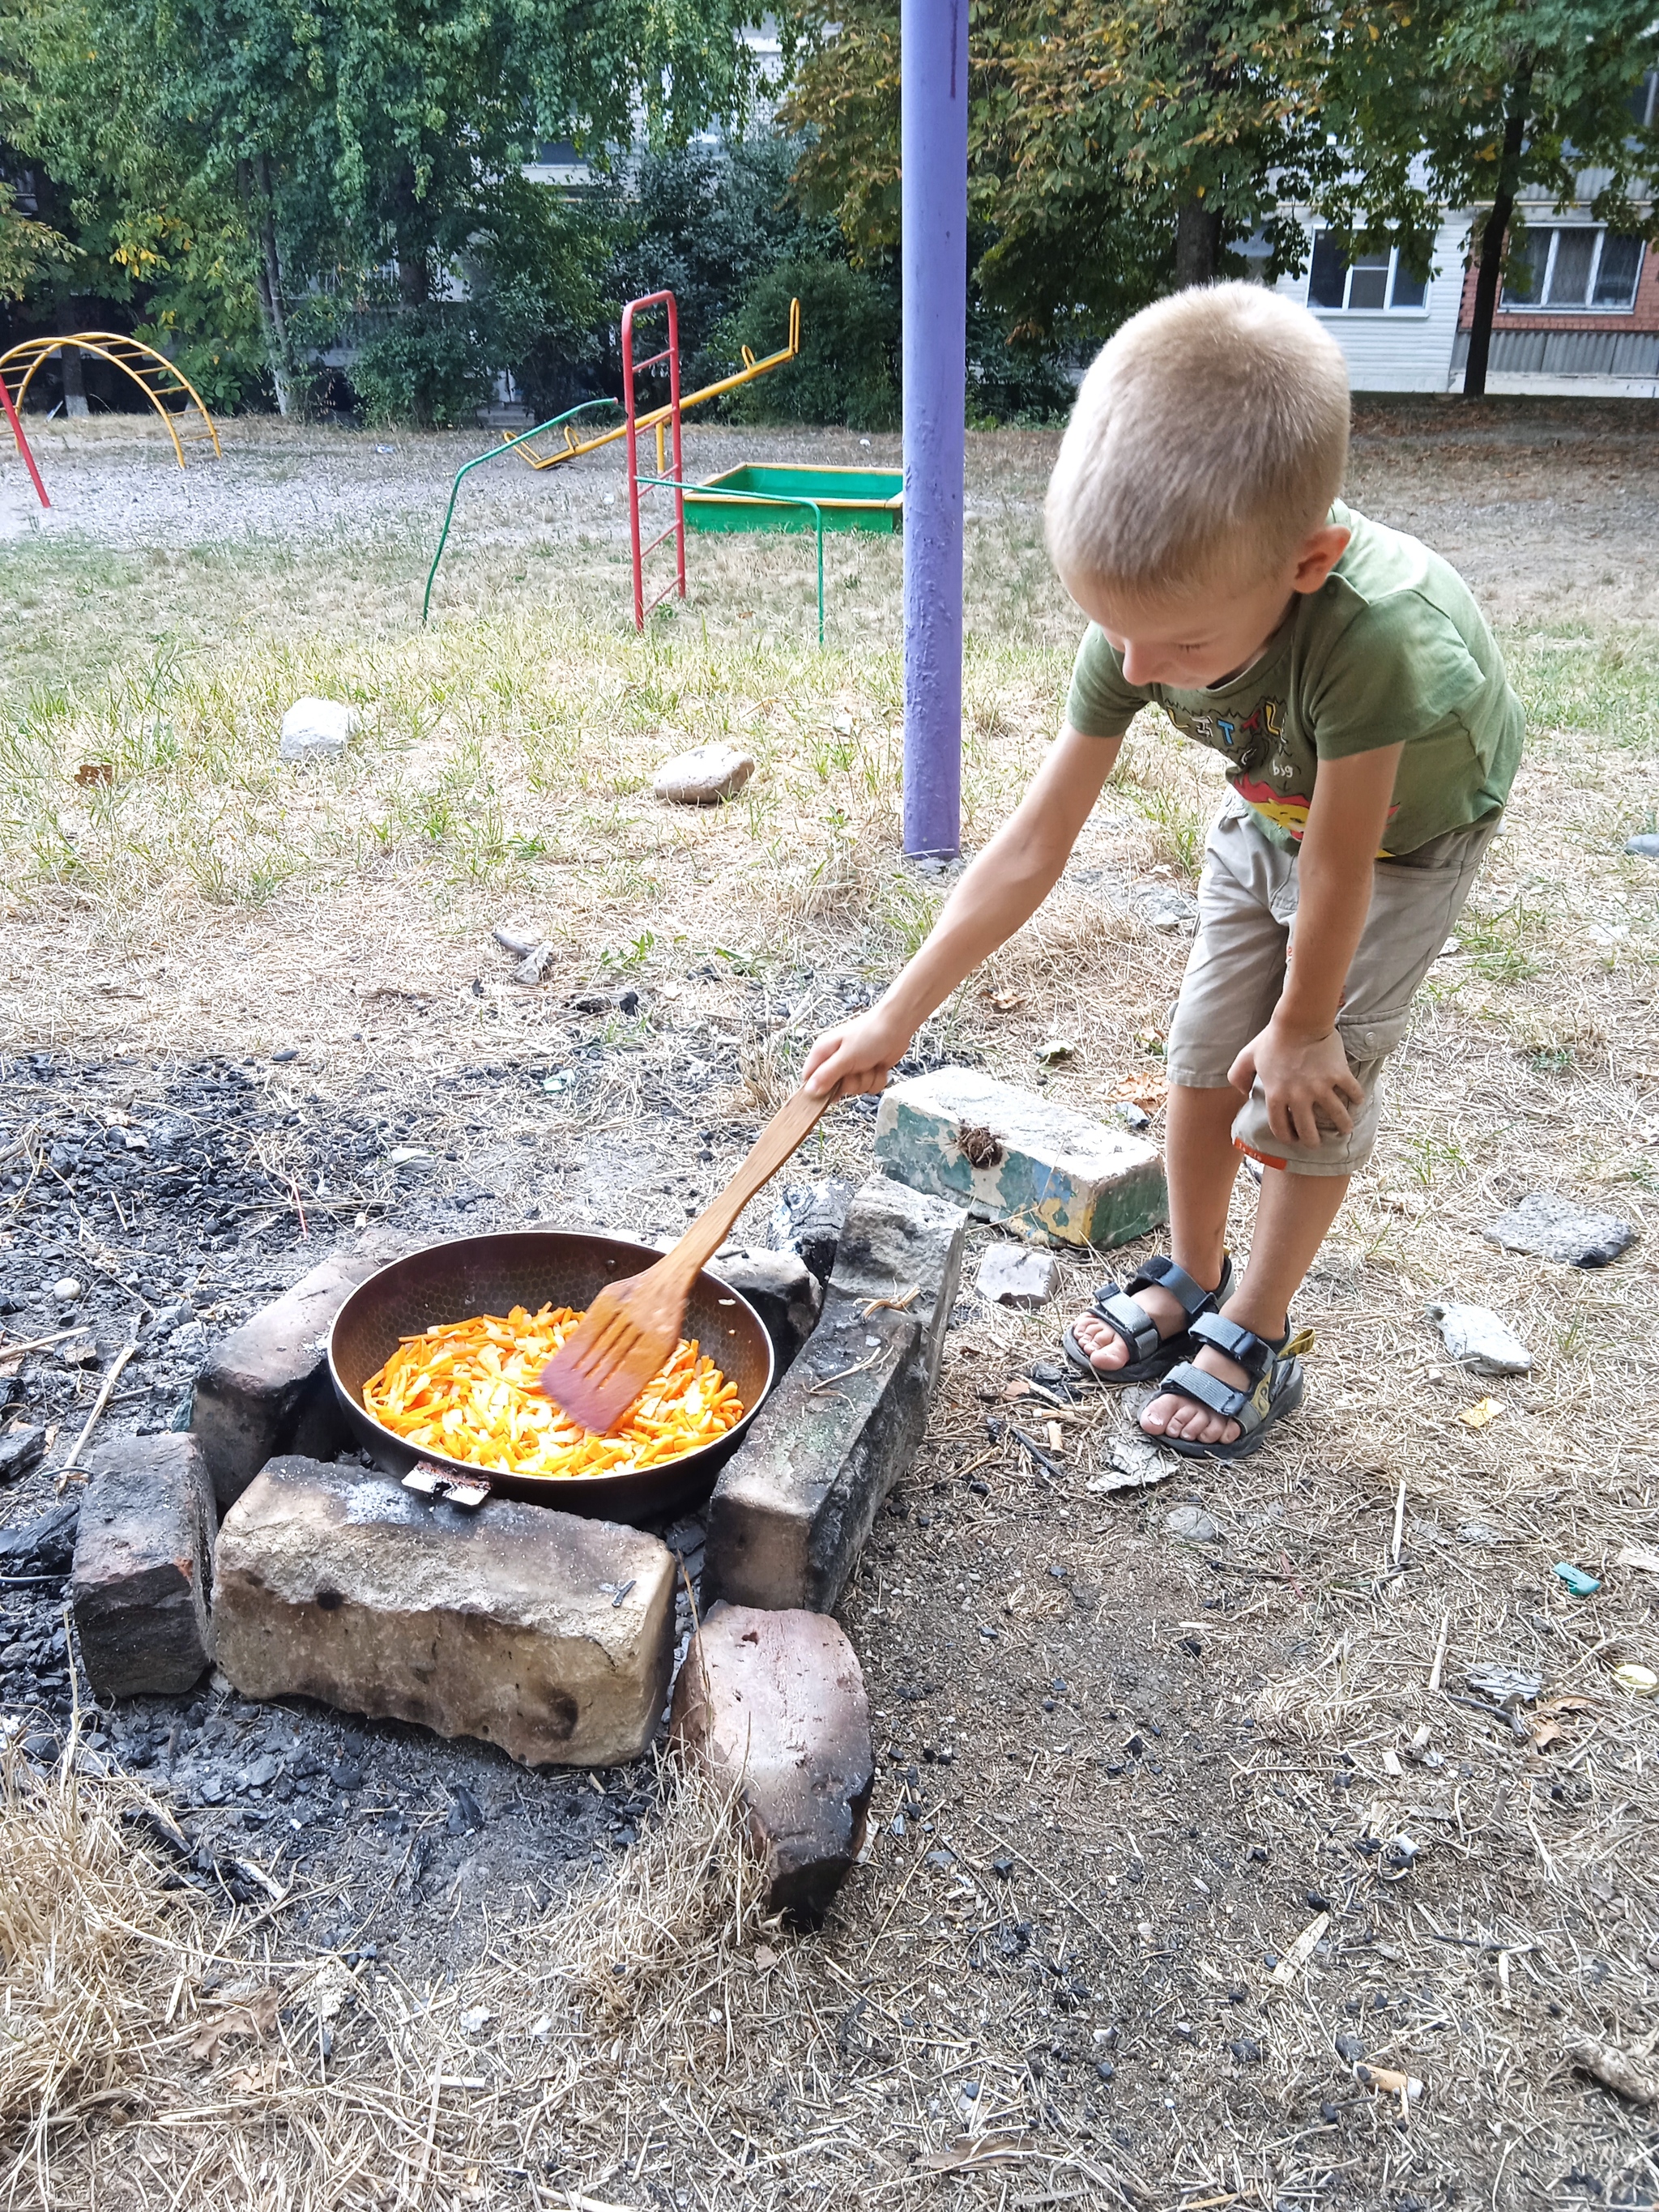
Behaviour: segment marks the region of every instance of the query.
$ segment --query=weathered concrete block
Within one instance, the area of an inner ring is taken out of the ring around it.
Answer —
[[[873,1777],[869,1704],[858,1658],[840,1626],[822,1613],[718,1605],[706,1616],[689,1650],[677,1684],[672,1719],[675,1741],[708,1766],[721,1787],[739,1791],[750,1836],[765,1867],[765,1911],[809,1920],[822,1916],[861,1849]]]
[[[830,1611],[839,1597],[881,1503],[919,1445],[927,1424],[930,1353],[920,1324],[911,1314],[887,1310],[864,1316],[861,1304],[831,1288],[818,1328],[717,1479],[708,1510],[702,1589],[705,1597],[756,1606]]]
[[[927,1384],[929,1391],[936,1382],[950,1316],[958,1291],[967,1215],[960,1206],[939,1200],[884,1175],[876,1175],[859,1188],[843,1222],[829,1289],[866,1305],[879,1301],[895,1301],[920,1322],[927,1350]]]
[[[1073,1244],[1111,1247],[1130,1241],[1167,1218],[1167,1194],[1161,1158],[1155,1149],[1138,1138],[969,1069],[951,1066],[891,1086],[882,1097],[877,1123],[876,1156],[890,1174],[922,1190],[943,1193],[969,1201],[985,1218],[1003,1220],[1032,1237],[1050,1237]]]
[[[216,1517],[212,1486],[195,1438],[186,1434],[171,1432],[112,1442],[94,1455],[92,1477],[83,1494],[71,1569],[70,1595],[87,1677],[100,1697],[127,1697],[143,1693],[182,1693],[192,1688],[212,1661],[209,1608]]]
[[[423,1502],[379,1471],[290,1456],[271,1460],[233,1506],[221,1528],[216,1568],[215,1640],[217,1664],[241,1693],[257,1698],[305,1693],[349,1711],[417,1722],[446,1736],[480,1736],[526,1765],[608,1765],[636,1758],[650,1741],[661,1712],[672,1662],[675,1561],[663,1543],[636,1530],[516,1501],[492,1498],[475,1512]]]
[[[826,1281],[833,1267],[842,1226],[854,1194],[852,1184],[838,1178],[824,1178],[785,1189],[778,1199],[768,1224],[769,1239],[775,1249],[795,1252],[819,1281]]]
[[[793,1363],[817,1322],[823,1302],[823,1285],[794,1252],[754,1251],[729,1248],[718,1253],[708,1271],[739,1292],[756,1309],[772,1341],[780,1378]]]
[[[268,1459],[281,1452],[329,1458],[350,1443],[332,1390],[326,1364],[326,1340],[334,1318],[351,1291],[405,1249],[404,1241],[384,1231],[373,1231],[353,1245],[343,1247],[229,1335],[212,1353],[197,1379],[191,1429],[201,1448],[222,1510],[234,1502]]]
[[[1039,1307],[1054,1295],[1060,1276],[1057,1264],[1050,1254],[998,1241],[989,1245],[982,1255],[975,1284],[979,1295],[989,1302],[1030,1309]]]

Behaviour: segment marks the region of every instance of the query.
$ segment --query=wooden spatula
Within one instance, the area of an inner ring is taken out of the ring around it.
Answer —
[[[736,1175],[662,1259],[640,1275],[602,1288],[579,1326],[543,1370],[540,1387],[570,1418],[593,1432],[605,1433],[615,1427],[674,1351],[680,1339],[687,1302],[695,1278],[720,1247],[745,1206],[798,1150],[831,1102],[802,1091],[796,1093],[766,1127]]]

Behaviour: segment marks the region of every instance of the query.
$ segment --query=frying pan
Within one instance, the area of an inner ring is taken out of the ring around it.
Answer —
[[[736,1387],[746,1413],[723,1437],[645,1472],[560,1478],[497,1473],[412,1446],[382,1425],[363,1405],[362,1389],[407,1335],[485,1313],[504,1314],[517,1304],[533,1312],[546,1303],[586,1310],[602,1287],[644,1271],[663,1256],[657,1249],[611,1237],[555,1230],[530,1230],[457,1239],[415,1252],[388,1265],[356,1289],[337,1312],[327,1352],[334,1388],[349,1428],[379,1466],[401,1476],[421,1462],[465,1480],[487,1480],[490,1490],[581,1515],[631,1522],[661,1517],[708,1494],[720,1467],[736,1448],[770,1389],[774,1375],[774,1348],[761,1318],[740,1295],[706,1271],[696,1277],[688,1304],[684,1329]]]

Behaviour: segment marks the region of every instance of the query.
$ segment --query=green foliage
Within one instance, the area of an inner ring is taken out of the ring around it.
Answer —
[[[0,178],[0,298],[22,299],[32,280],[53,264],[67,266],[82,258],[76,246],[56,229],[20,212],[13,186]]]
[[[349,373],[364,417],[372,424],[409,422],[425,428],[449,428],[473,418],[489,392],[490,369],[487,356],[465,308],[449,303],[429,303],[394,315],[387,328],[362,344]]]
[[[798,296],[801,301],[802,348],[800,358],[732,394],[728,409],[733,421],[840,422],[864,431],[895,428],[900,415],[896,364],[899,339],[899,307],[890,291],[866,272],[840,260],[787,261],[763,274],[751,287],[741,309],[720,331],[731,368],[738,365],[740,346],[746,343],[756,354],[775,350],[787,325],[790,301]]]

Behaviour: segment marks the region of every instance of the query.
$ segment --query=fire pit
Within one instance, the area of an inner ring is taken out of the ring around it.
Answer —
[[[720,1467],[738,1446],[770,1389],[775,1367],[772,1344],[759,1316],[738,1293],[707,1272],[696,1279],[684,1327],[734,1385],[746,1410],[742,1419],[718,1440],[650,1470],[567,1478],[533,1477],[495,1471],[413,1447],[380,1423],[363,1405],[363,1387],[408,1335],[486,1312],[504,1314],[517,1304],[533,1312],[546,1303],[586,1309],[604,1285],[642,1271],[661,1256],[651,1247],[604,1236],[539,1229],[459,1239],[421,1250],[387,1266],[350,1293],[334,1321],[328,1345],[333,1386],[354,1434],[380,1466],[402,1476],[422,1462],[453,1480],[586,1516],[629,1522],[659,1517],[708,1494]]]

